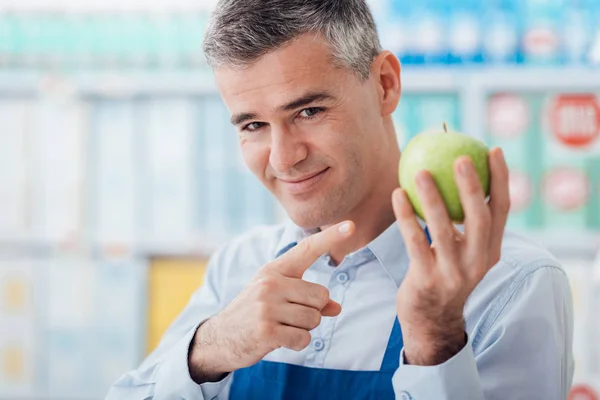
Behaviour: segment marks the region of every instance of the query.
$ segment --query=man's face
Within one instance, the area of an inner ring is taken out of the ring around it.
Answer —
[[[239,134],[243,157],[248,167],[276,197],[296,224],[306,229],[326,226],[346,218],[373,192],[383,165],[379,158],[386,150],[382,115],[376,84],[372,78],[362,81],[351,70],[335,66],[328,45],[319,36],[305,35],[289,45],[267,54],[246,69],[222,67],[215,71],[217,84]]]

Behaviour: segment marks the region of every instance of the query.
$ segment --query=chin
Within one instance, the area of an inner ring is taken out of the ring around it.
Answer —
[[[338,222],[335,217],[335,211],[331,209],[325,208],[316,202],[310,202],[313,204],[306,204],[300,205],[296,204],[290,205],[292,204],[283,205],[290,219],[298,226],[306,230],[311,230]]]

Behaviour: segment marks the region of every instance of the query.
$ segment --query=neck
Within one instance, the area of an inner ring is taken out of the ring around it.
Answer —
[[[377,186],[372,189],[370,196],[367,197],[344,218],[341,220],[350,220],[354,222],[356,227],[354,235],[348,241],[344,243],[343,248],[335,248],[329,253],[332,260],[336,265],[340,263],[347,254],[360,249],[366,246],[385,231],[391,224],[395,222],[395,216],[393,210],[391,197],[393,192],[399,185],[397,175],[397,167],[399,159],[399,152],[398,155],[385,169],[386,173],[382,174]]]

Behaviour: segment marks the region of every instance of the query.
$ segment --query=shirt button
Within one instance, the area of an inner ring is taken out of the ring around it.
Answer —
[[[349,281],[349,277],[348,273],[344,272],[342,272],[337,275],[337,281],[343,284]]]
[[[315,339],[313,344],[314,348],[316,351],[320,351],[324,349],[324,341],[321,339]]]
[[[412,400],[412,398],[408,392],[404,391],[402,392],[401,393],[401,400]]]

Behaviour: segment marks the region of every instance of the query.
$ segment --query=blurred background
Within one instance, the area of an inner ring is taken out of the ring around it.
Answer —
[[[101,399],[118,376],[140,364],[202,281],[205,262],[216,247],[253,226],[280,222],[285,214],[243,165],[234,132],[200,48],[208,16],[216,1],[36,0],[0,1],[0,399]],[[394,117],[401,146],[421,130],[447,125],[504,148],[511,170],[511,228],[545,244],[563,263],[571,279],[576,311],[575,352],[577,367],[572,400],[598,399],[600,388],[600,166],[600,1],[596,0],[370,0],[385,47],[397,53],[403,64],[403,99]]]

